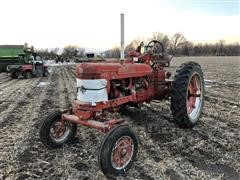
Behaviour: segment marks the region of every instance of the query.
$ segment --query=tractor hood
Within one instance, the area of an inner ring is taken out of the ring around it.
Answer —
[[[6,72],[11,72],[17,70],[21,68],[21,65],[8,65],[6,69],[8,71]]]
[[[150,66],[146,64],[132,63],[125,63],[121,64],[117,62],[115,63],[84,63],[77,65],[76,72],[78,80],[79,79],[118,79],[136,77],[146,76],[152,72],[152,70]]]

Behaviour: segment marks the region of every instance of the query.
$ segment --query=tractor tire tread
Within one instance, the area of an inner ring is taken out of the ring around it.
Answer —
[[[119,125],[108,132],[105,136],[100,146],[99,154],[98,156],[98,160],[100,167],[105,175],[108,177],[112,177],[120,175],[124,175],[131,166],[136,157],[138,150],[138,140],[135,134],[128,125]],[[114,146],[118,139],[122,137],[120,136],[126,136],[126,135],[131,137],[133,141],[134,145],[134,150],[132,158],[128,165],[123,169],[116,169],[112,166],[111,161],[111,153]]]
[[[45,146],[50,149],[59,148],[60,148],[65,144],[69,142],[75,137],[77,130],[77,125],[72,123],[71,130],[70,128],[70,133],[63,142],[59,143],[53,141],[49,135],[50,128],[52,123],[53,123],[56,118],[60,118],[58,117],[61,116],[62,112],[60,111],[53,111],[53,112],[49,114],[47,118],[42,122],[40,130],[40,139]]]
[[[173,80],[170,95],[171,93],[171,109],[173,117],[174,122],[175,122],[181,127],[189,128],[193,127],[196,123],[192,123],[189,118],[187,111],[186,100],[186,94],[189,81],[189,80],[194,72],[196,72],[200,75],[202,80],[203,80],[203,73],[201,69],[201,67],[198,63],[189,61],[191,62],[189,62],[183,63],[177,70]],[[203,85],[203,98],[204,96],[204,83]],[[203,105],[203,103],[201,107],[202,109]]]

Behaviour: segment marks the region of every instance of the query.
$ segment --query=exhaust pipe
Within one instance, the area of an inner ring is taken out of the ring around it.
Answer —
[[[120,60],[124,60],[125,56],[124,58],[124,14],[123,13],[119,16],[121,16],[121,43],[120,41],[121,45],[121,53]]]

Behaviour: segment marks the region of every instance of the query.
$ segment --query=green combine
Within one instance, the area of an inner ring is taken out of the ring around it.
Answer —
[[[33,47],[28,49],[27,44],[24,45],[0,45],[0,73],[2,72],[6,72],[7,70],[7,66],[10,65],[19,65],[23,64],[28,61],[29,58],[32,54],[33,56]]]

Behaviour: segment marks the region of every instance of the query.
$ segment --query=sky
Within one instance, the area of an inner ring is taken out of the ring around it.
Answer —
[[[120,46],[120,14],[125,13],[125,46],[134,39],[140,37],[151,37],[154,32],[161,32],[170,36],[180,31],[189,41],[196,43],[214,43],[222,39],[226,40],[226,43],[240,42],[240,13],[239,0],[164,0],[0,0],[0,44],[24,44],[25,42],[37,48],[46,48],[63,47],[67,45],[78,45],[76,46],[102,50],[116,46]]]

